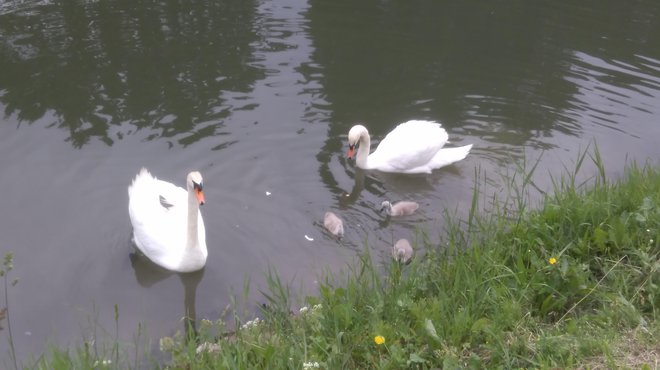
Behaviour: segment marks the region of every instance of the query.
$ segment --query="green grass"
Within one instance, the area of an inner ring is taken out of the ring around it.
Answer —
[[[197,343],[178,340],[172,347],[172,368],[281,368],[302,369],[308,363],[318,363],[319,368],[380,368],[384,369],[454,367],[493,368],[595,368],[660,366],[658,312],[660,301],[660,251],[658,240],[660,225],[660,171],[649,167],[628,166],[625,178],[608,183],[597,149],[588,157],[584,154],[578,158],[575,170],[556,180],[552,194],[546,195],[539,207],[531,209],[524,198],[531,176],[522,173],[518,182],[511,181],[511,197],[503,201],[492,199],[488,212],[478,212],[478,190],[467,222],[449,221],[441,245],[426,245],[426,254],[407,266],[392,265],[385,271],[380,270],[365,251],[340,282],[328,276],[320,286],[318,296],[306,298],[308,311],[291,315],[287,288],[271,274],[270,304],[260,323],[219,341],[215,352],[195,353]],[[598,176],[583,184],[575,184],[579,170],[587,158],[596,165]],[[378,335],[385,337],[385,344],[378,345],[373,340]],[[202,332],[201,341],[214,341]]]
[[[263,293],[269,302],[258,323],[245,325],[235,311],[232,327],[240,328],[228,334],[227,320],[203,321],[193,341],[183,335],[161,339],[161,349],[172,357],[163,367],[178,369],[303,369],[307,368],[336,369],[525,368],[660,368],[660,326],[657,319],[660,312],[660,170],[647,166],[629,165],[622,179],[608,181],[597,149],[578,158],[575,170],[554,181],[554,189],[532,208],[526,196],[531,182],[531,172],[521,172],[509,178],[509,197],[502,199],[484,197],[476,187],[474,203],[465,222],[449,214],[440,245],[424,244],[411,264],[380,267],[371,260],[368,247],[340,278],[327,274],[320,284],[318,295],[306,297],[303,312],[291,312],[293,304],[289,289],[273,271],[268,274],[270,289]],[[51,369],[57,360],[81,365],[75,368],[86,368],[94,359],[82,364],[78,353],[62,359],[68,352],[58,351],[41,359],[37,367]],[[595,164],[598,175],[583,184],[575,183],[584,161]],[[199,343],[218,344],[207,350],[198,350]],[[376,344],[375,336],[384,336],[384,344]]]

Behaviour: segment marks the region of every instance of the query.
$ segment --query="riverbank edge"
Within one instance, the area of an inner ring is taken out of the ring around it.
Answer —
[[[268,274],[270,289],[262,293],[267,301],[259,318],[244,322],[237,307],[229,308],[229,319],[201,320],[194,339],[183,333],[160,340],[160,350],[169,357],[161,366],[149,354],[139,355],[137,344],[116,343],[100,353],[86,346],[72,351],[56,347],[36,361],[36,368],[142,368],[151,366],[178,369],[243,369],[266,368],[290,369],[515,368],[660,368],[660,326],[657,321],[660,305],[660,169],[630,163],[620,179],[608,180],[597,150],[579,155],[575,169],[554,180],[554,190],[544,196],[540,205],[532,208],[526,198],[531,185],[531,172],[516,174],[504,199],[481,194],[476,179],[472,207],[466,220],[457,219],[448,212],[440,244],[416,243],[417,255],[409,265],[376,266],[365,242],[365,252],[341,274],[325,274],[319,281],[319,295],[306,297],[302,304],[294,305],[290,286],[280,281],[275,271]],[[576,183],[584,160],[594,162],[597,174],[587,182]]]

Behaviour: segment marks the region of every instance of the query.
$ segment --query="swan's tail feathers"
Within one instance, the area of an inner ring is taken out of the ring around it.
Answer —
[[[133,193],[133,189],[138,185],[139,187],[139,183],[149,182],[154,180],[155,179],[145,167],[142,167],[131,183],[128,187],[128,190],[129,196]]]
[[[438,168],[452,164],[461,160],[465,159],[469,153],[471,149],[473,144],[469,144],[464,146],[452,148],[444,148],[439,151],[435,156],[432,161],[433,163],[432,168]]]
[[[137,180],[141,178],[154,179],[154,176],[145,168],[147,167],[142,167],[136,176],[134,180],[134,182],[139,181]]]

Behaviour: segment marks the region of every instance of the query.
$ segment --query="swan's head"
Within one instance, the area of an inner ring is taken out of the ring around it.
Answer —
[[[195,194],[198,201],[200,205],[204,205],[205,201],[203,190],[203,180],[201,174],[197,171],[193,171],[188,174],[187,179],[187,187],[189,192],[192,190]]]
[[[350,130],[348,136],[349,149],[346,155],[350,158],[354,157],[355,152],[355,148],[358,143],[364,134],[368,135],[368,131],[365,126],[359,125],[354,125]]]

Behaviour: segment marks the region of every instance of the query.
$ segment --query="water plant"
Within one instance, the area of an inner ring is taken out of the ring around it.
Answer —
[[[13,254],[10,252],[6,252],[4,256],[2,268],[0,268],[0,276],[3,280],[4,290],[4,307],[0,307],[0,320],[5,319],[8,333],[9,353],[14,369],[18,369],[18,364],[15,347],[13,339],[8,293],[9,285],[14,286],[18,283],[18,279],[12,279],[10,280],[9,275],[13,268]]]

